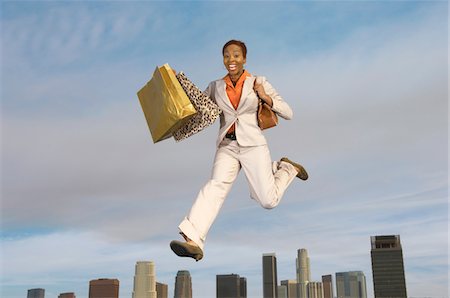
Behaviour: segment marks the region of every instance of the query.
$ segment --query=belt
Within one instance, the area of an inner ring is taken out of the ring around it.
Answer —
[[[231,132],[233,133],[228,133],[225,135],[225,139],[226,138],[233,140],[236,140],[236,136],[235,132]]]

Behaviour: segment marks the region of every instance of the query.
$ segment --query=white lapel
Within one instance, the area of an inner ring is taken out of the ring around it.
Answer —
[[[244,82],[240,100],[239,103],[237,110],[238,109],[242,106],[243,106],[248,94],[253,91],[253,89],[255,78],[254,76],[250,76],[246,78]]]
[[[217,99],[216,97],[216,102],[218,99],[220,100],[227,106],[233,110],[234,110],[234,108],[231,103],[231,102],[226,93],[226,84],[224,80],[222,79],[223,80],[218,80],[216,84],[216,89],[218,97]]]

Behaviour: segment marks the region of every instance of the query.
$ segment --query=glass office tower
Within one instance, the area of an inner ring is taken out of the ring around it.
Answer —
[[[371,249],[372,269],[375,298],[395,297],[400,298],[407,297],[402,248],[399,235],[384,235],[380,236],[371,236]]]
[[[190,272],[186,270],[181,270],[177,272],[177,274],[175,284],[175,289],[174,298],[192,298],[192,283],[191,279]]]
[[[278,298],[278,292],[277,285],[278,287],[277,274],[277,263],[275,253],[263,254],[263,292],[264,298]]]

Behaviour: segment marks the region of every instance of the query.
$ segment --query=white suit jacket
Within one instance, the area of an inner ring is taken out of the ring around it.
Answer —
[[[216,145],[219,146],[232,124],[236,123],[235,132],[238,144],[242,146],[258,146],[268,144],[257,122],[257,112],[259,99],[253,88],[255,80],[258,78],[258,82],[263,84],[265,92],[272,98],[273,102],[272,110],[278,115],[286,120],[290,120],[294,114],[289,106],[266,79],[265,77],[248,76],[244,82],[241,98],[237,109],[234,109],[226,92],[226,82],[222,79],[212,81],[204,92],[216,102],[223,112],[220,116],[220,129]]]

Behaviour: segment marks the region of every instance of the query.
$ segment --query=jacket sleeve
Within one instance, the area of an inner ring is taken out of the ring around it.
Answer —
[[[281,117],[287,120],[291,120],[293,116],[293,112],[289,105],[288,105],[273,87],[266,79],[265,77],[261,77],[262,82],[265,92],[270,96],[273,101],[273,103],[272,110]]]
[[[215,88],[215,81],[211,81],[205,90],[204,93],[205,94],[209,97],[215,102],[216,102],[214,89],[215,90],[214,86]]]

